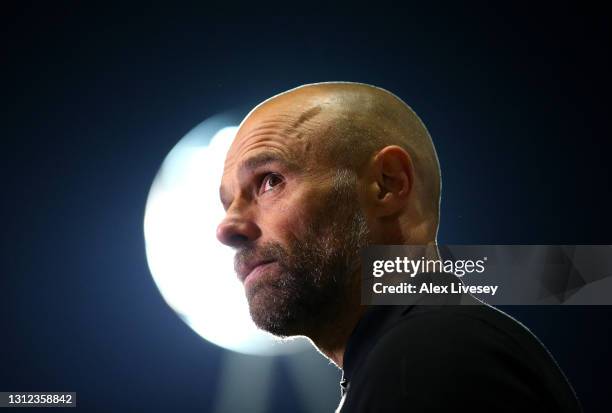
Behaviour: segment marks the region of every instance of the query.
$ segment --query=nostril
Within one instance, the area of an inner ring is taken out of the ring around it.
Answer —
[[[234,234],[229,237],[229,245],[236,247],[243,245],[249,241],[247,236],[240,234]]]

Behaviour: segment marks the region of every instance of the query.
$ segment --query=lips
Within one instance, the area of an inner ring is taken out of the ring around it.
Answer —
[[[257,268],[266,264],[274,262],[274,260],[253,260],[255,261],[245,263],[241,265],[239,265],[236,272],[240,281],[244,283],[247,277]]]

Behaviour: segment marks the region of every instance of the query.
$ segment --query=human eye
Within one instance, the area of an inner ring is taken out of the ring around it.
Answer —
[[[283,177],[276,173],[266,173],[261,181],[259,193],[262,194],[267,192],[273,189],[279,185],[283,183]]]

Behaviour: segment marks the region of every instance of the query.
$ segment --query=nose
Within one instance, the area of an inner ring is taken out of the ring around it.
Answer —
[[[261,234],[259,227],[252,221],[233,214],[232,215],[228,214],[218,226],[216,232],[217,239],[222,243],[231,247],[236,248],[242,247],[246,244],[251,243],[257,239]]]

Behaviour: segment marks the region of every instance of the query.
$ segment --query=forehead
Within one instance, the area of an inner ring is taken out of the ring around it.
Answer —
[[[225,161],[224,172],[224,178],[235,170],[246,159],[264,152],[271,153],[282,159],[293,162],[307,162],[312,152],[312,148],[323,127],[323,117],[321,105],[288,105],[274,104],[254,111],[242,124],[229,150]]]

